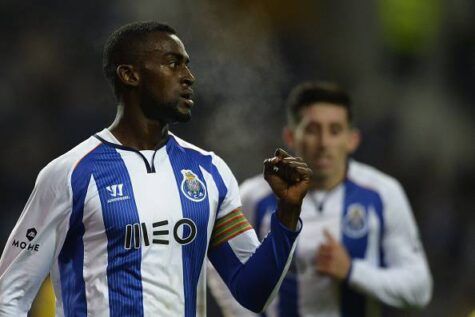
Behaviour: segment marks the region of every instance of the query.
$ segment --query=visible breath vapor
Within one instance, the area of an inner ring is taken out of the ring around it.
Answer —
[[[148,18],[167,22],[177,29],[191,57],[191,67],[197,79],[195,90],[198,102],[194,111],[193,126],[197,127],[184,135],[192,142],[205,146],[223,156],[238,176],[248,176],[260,170],[263,159],[272,154],[272,150],[276,145],[280,145],[280,128],[285,112],[283,107],[282,90],[286,83],[287,75],[279,48],[265,18],[255,16],[231,4],[216,3],[203,1],[197,2],[188,1],[185,7],[183,2],[147,1],[139,6],[131,5],[129,12],[131,20]],[[270,117],[282,120],[265,120]]]

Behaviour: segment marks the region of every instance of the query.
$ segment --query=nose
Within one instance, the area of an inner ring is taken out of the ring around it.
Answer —
[[[330,134],[326,131],[323,129],[322,129],[319,134],[318,140],[319,142],[319,147],[322,148],[326,148],[328,145]]]
[[[190,69],[186,66],[185,65],[185,69],[182,78],[182,84],[183,84],[187,86],[192,86],[195,81],[195,78],[193,74],[192,74]]]

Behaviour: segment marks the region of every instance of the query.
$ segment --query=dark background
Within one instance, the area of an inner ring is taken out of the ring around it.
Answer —
[[[115,101],[101,71],[101,47],[111,31],[128,22],[153,19],[169,23],[177,29],[190,55],[193,72],[197,78],[195,106],[192,123],[171,127],[175,133],[198,146],[214,151],[226,160],[240,181],[259,172],[263,159],[272,154],[274,148],[283,145],[280,136],[284,118],[283,100],[292,86],[304,80],[317,79],[335,80],[348,89],[353,96],[359,127],[363,134],[363,142],[355,157],[396,177],[405,186],[415,212],[435,282],[433,299],[428,308],[420,312],[403,312],[400,316],[467,316],[475,307],[475,167],[475,107],[475,2],[471,0],[405,0],[233,1],[90,1],[4,1],[0,5],[0,131],[2,138],[0,161],[0,248],[2,248],[26,201],[40,169],[53,159],[112,122],[115,112]],[[208,316],[218,316],[211,304]]]

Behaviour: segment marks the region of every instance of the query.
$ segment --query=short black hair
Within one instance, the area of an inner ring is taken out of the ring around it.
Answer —
[[[120,87],[117,81],[116,69],[118,65],[123,64],[136,62],[137,52],[141,44],[143,44],[151,33],[160,32],[165,32],[171,34],[176,34],[176,31],[170,26],[166,24],[153,21],[147,21],[145,22],[136,22],[125,25],[114,31],[108,38],[105,43],[103,51],[103,71],[106,78],[113,87],[115,95],[118,97],[120,92]]]
[[[353,124],[353,111],[350,97],[348,93],[335,83],[331,82],[304,82],[293,88],[286,101],[287,116],[288,126],[294,126],[300,122],[301,118],[301,110],[313,104],[320,102],[325,102],[346,108],[348,121],[350,125]]]

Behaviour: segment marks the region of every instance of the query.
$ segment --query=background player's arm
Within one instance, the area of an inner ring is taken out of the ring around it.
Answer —
[[[31,304],[43,281],[50,270],[57,248],[60,243],[62,229],[68,226],[66,214],[70,207],[68,192],[63,187],[52,185],[58,181],[58,175],[53,175],[47,166],[39,175],[32,193],[19,219],[8,240],[0,260],[0,317],[26,317]]]
[[[349,278],[349,283],[352,287],[370,295],[389,305],[397,307],[423,307],[430,301],[432,290],[432,280],[422,245],[419,239],[417,227],[407,198],[399,184],[395,184],[393,191],[386,195],[387,214],[384,237],[382,242],[386,267],[379,268],[359,259],[353,260],[352,267]]]

